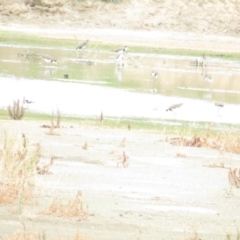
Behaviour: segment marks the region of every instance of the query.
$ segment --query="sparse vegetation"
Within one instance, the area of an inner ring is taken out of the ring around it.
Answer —
[[[20,100],[21,99],[16,99],[18,100],[14,100],[12,106],[10,104],[7,109],[8,109],[8,113],[10,118],[15,120],[19,120],[23,118],[25,111],[24,104],[23,106],[24,99],[21,103]]]
[[[118,164],[122,164],[123,167],[127,167],[129,164],[128,160],[129,158],[126,154],[124,150],[122,156],[122,161],[121,161],[117,163],[117,167],[120,165]]]
[[[60,199],[54,199],[51,205],[45,210],[41,212],[41,214],[48,215],[53,215],[58,217],[71,218],[76,218],[79,220],[84,220],[88,218],[89,216],[88,212],[85,210],[84,209],[82,201],[82,193],[83,192],[79,191],[78,192],[74,200],[75,201],[68,201],[67,203],[63,203]]]
[[[41,127],[49,128],[49,131],[46,133],[49,135],[59,135],[57,134],[53,131],[57,128],[60,128],[61,118],[61,114],[59,110],[59,109],[57,110],[56,123],[54,123],[54,114],[52,111],[51,124],[52,125],[44,125]]]
[[[18,198],[24,201],[30,198],[32,194],[34,185],[33,178],[37,163],[38,163],[39,159],[38,147],[30,145],[28,140],[24,134],[22,134],[22,139],[16,140],[16,138],[7,136],[7,134],[5,133],[3,146],[0,152],[0,161],[1,165],[0,172],[0,204],[9,204],[15,202]]]
[[[88,148],[87,140],[82,147],[83,150],[87,150]]]
[[[231,169],[230,167],[228,174],[229,181],[231,184],[232,185],[237,188],[240,188],[240,167],[238,170],[237,168]]]
[[[43,167],[38,166],[36,167],[37,173],[41,175],[50,174],[49,168],[53,165],[54,160],[54,156],[51,156],[51,158],[48,164],[41,166]]]
[[[34,232],[29,230],[26,226],[25,221],[22,217],[20,221],[23,231],[18,231],[9,235],[8,235],[3,238],[4,237],[0,235],[0,239],[9,240],[44,240],[48,239],[44,231],[41,232],[43,233],[36,232],[38,233],[34,233]],[[77,231],[75,235],[73,238],[66,238],[69,240],[71,239],[76,240],[85,240],[90,239],[80,235]],[[54,239],[62,240],[63,238],[59,236],[56,236]]]
[[[231,131],[219,133],[214,132],[208,129],[207,129],[200,134],[188,137],[181,134],[181,136],[177,137],[168,138],[167,142],[168,141],[173,145],[179,146],[198,147],[207,147],[217,149],[221,152],[225,152],[224,151],[233,153],[240,154],[240,140],[239,136],[232,132]]]

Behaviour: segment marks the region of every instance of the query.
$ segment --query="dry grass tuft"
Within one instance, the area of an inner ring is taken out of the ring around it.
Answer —
[[[131,126],[129,122],[128,123],[127,127],[129,131],[131,130]]]
[[[11,119],[18,120],[22,119],[22,117],[23,117],[25,113],[25,109],[23,105],[24,99],[21,103],[19,99],[13,101],[13,105],[12,106],[10,105],[7,107],[8,113]]]
[[[44,231],[40,234],[41,233],[33,233],[29,231],[26,227],[24,219],[22,217],[21,222],[21,224],[23,229],[21,232],[19,231],[10,235],[7,236],[3,238],[0,235],[0,239],[9,240],[45,240],[47,239],[46,235]],[[72,239],[75,240],[85,240],[90,239],[80,235],[77,231],[75,235]],[[62,240],[64,238],[57,236],[59,237],[55,237],[54,239]],[[70,238],[66,238],[68,239],[70,240]]]
[[[83,204],[81,199],[82,195],[82,192],[80,191],[79,190],[73,202],[69,201],[68,203],[62,203],[61,200],[57,199],[54,199],[51,205],[45,210],[41,212],[41,214],[48,215],[53,215],[58,217],[71,218],[75,217],[79,219],[77,220],[84,220],[88,218],[90,216],[89,215],[83,208]]]
[[[215,168],[229,168],[225,166],[224,163],[220,162],[222,163],[216,164],[217,163],[207,165],[203,165],[204,167]]]
[[[44,233],[43,234],[37,233],[32,233],[27,230],[28,231],[22,232],[24,233],[18,232],[11,235],[6,236],[8,237],[2,238],[0,235],[0,239],[9,240],[45,240],[47,239]],[[67,238],[68,240],[72,239],[73,240],[88,240],[90,239],[86,237],[81,235],[78,233],[77,232],[73,238]],[[67,239],[57,236],[54,239],[58,240]]]
[[[170,143],[171,144],[177,146],[198,147],[207,147],[217,149],[222,152],[223,151],[230,152],[238,154],[240,154],[240,138],[230,131],[231,132],[218,133],[220,134],[215,135],[208,130],[208,131],[201,136],[197,136],[189,137],[183,136],[167,139]]]
[[[9,204],[14,202],[18,199],[25,200],[29,199],[32,195],[33,187],[33,178],[36,167],[39,160],[38,146],[30,146],[28,140],[24,133],[21,140],[16,140],[16,138],[8,138],[5,133],[3,147],[1,148],[0,155],[0,204]]]
[[[125,147],[126,139],[125,137],[124,137],[121,142],[119,146],[119,147],[124,148]]]
[[[122,163],[123,167],[127,167],[129,165],[128,160],[129,158],[123,150],[122,161],[117,163],[117,167],[118,167],[120,163],[121,165]]]
[[[85,143],[82,147],[82,149],[87,150],[88,149],[88,145],[86,141]]]
[[[236,187],[236,188],[240,188],[240,167],[239,169],[235,168],[236,169],[229,169],[228,176],[229,181],[231,184],[232,185]]]
[[[59,135],[57,132],[56,134],[54,130],[57,128],[60,128],[61,118],[61,114],[59,110],[57,110],[56,124],[55,122],[54,124],[54,114],[52,111],[51,125],[42,125],[42,127],[47,128],[49,128],[49,131],[45,133],[48,135]]]
[[[40,234],[38,233],[31,233],[28,231],[22,233],[20,232],[18,232],[8,236],[3,239],[6,240],[37,240],[35,239],[40,240],[45,240],[46,238]]]
[[[103,116],[103,112],[101,112],[100,115],[100,122],[103,122],[104,117]]]
[[[36,167],[37,173],[42,175],[51,174],[51,171],[50,173],[49,169],[53,164],[54,160],[54,156],[51,156],[50,162],[48,164],[41,167],[39,166]]]

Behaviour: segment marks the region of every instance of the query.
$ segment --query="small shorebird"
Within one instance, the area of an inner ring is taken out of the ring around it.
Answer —
[[[127,52],[128,48],[127,46],[124,46],[124,48],[118,49],[114,51],[117,52],[119,54],[123,54],[123,53]]]
[[[221,108],[224,107],[224,104],[219,102],[216,102],[214,103],[216,107],[220,108],[221,106]]]
[[[167,111],[171,111],[172,112],[175,119],[176,121],[176,111],[173,111],[173,110],[178,108],[182,106],[184,104],[182,103],[177,103],[179,104],[174,104],[170,106],[165,110]]]
[[[184,104],[182,103],[177,103],[179,104],[174,104],[170,106],[170,107],[165,110],[167,111],[171,111],[182,106]]]
[[[33,101],[29,100],[24,98],[23,101],[24,104],[28,104],[35,103]]]
[[[116,57],[115,64],[116,65],[122,67],[124,66],[123,57],[123,55],[125,54],[121,53]]]
[[[204,81],[208,83],[212,82],[212,77],[210,75],[206,74],[205,74],[203,78],[204,78]]]
[[[79,45],[76,49],[77,50],[83,50],[86,46],[88,44],[89,40],[87,40],[85,41]]]
[[[153,79],[159,78],[158,77],[158,73],[157,72],[152,70],[151,75]]]
[[[55,63],[58,62],[54,59],[50,58],[51,57],[41,55],[41,58],[47,63]]]
[[[215,102],[214,104],[218,109],[218,116],[221,116],[219,115],[220,109],[224,107],[224,104],[219,102]]]

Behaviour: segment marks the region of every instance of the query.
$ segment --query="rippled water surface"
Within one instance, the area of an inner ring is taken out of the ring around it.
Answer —
[[[74,49],[31,48],[2,45],[0,53],[0,86],[2,90],[0,97],[0,106],[5,108],[15,99],[24,97],[35,103],[27,105],[30,110],[40,112],[49,113],[58,108],[65,115],[96,116],[102,111],[105,116],[118,117],[139,117],[161,119],[173,119],[195,121],[211,121],[235,123],[240,123],[239,105],[240,101],[240,69],[240,63],[236,61],[227,61],[222,59],[206,57],[202,67],[202,57],[171,56],[156,54],[141,54],[131,53],[131,48],[123,57],[124,67],[116,66],[115,61],[117,55],[114,51],[85,50],[79,53]],[[171,112],[165,110],[170,106],[177,103],[184,103],[181,107]],[[58,62],[54,64],[47,63],[39,56],[49,56]],[[152,70],[158,72],[158,77],[154,79],[151,75]],[[215,107],[215,102],[223,103],[224,107]]]

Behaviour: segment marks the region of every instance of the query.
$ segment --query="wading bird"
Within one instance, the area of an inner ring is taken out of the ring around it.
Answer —
[[[215,102],[214,104],[218,109],[218,117],[219,115],[220,109],[224,107],[224,104],[219,102]]]
[[[25,99],[24,102],[24,104],[28,104],[35,103],[33,101]]]
[[[87,40],[85,41],[79,45],[76,49],[77,50],[83,50],[86,46],[88,44],[89,40]]]
[[[118,54],[122,54],[128,51],[128,47],[126,46],[123,47],[125,48],[118,49],[114,51],[118,53]]]
[[[205,73],[204,77],[203,77],[205,82],[208,83],[212,82],[212,77],[210,75],[206,74]]]
[[[165,110],[167,111],[171,111],[182,106],[184,104],[182,103],[177,103],[179,104],[174,104],[170,106],[170,107]]]
[[[151,75],[153,79],[159,78],[158,77],[158,73],[157,72],[152,70]]]
[[[167,108],[166,111],[170,111],[174,113],[173,114],[176,120],[176,112],[173,111],[173,110],[178,108],[182,106],[184,104],[182,103],[177,103],[179,104],[174,104]]]
[[[51,57],[41,55],[41,58],[47,63],[55,63],[58,62],[54,59],[50,58]]]
[[[116,58],[115,63],[116,66],[123,67],[124,65],[123,58],[124,54],[123,53],[119,54]]]

